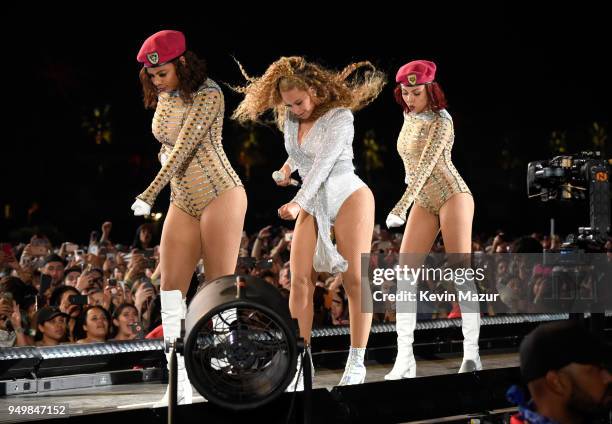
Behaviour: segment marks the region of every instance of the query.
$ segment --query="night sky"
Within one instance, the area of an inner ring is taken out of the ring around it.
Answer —
[[[353,61],[370,60],[386,73],[392,83],[398,67],[413,59],[429,59],[438,63],[438,80],[445,90],[456,133],[452,159],[476,198],[475,233],[489,234],[500,227],[515,235],[547,230],[549,219],[554,216],[563,235],[589,223],[587,203],[547,204],[527,199],[525,177],[528,161],[553,158],[558,153],[550,142],[552,132],[563,133],[567,152],[593,149],[591,132],[594,121],[610,129],[610,33],[602,21],[605,12],[581,4],[581,9],[536,13],[514,3],[474,10],[456,7],[443,18],[415,3],[396,3],[373,10],[354,5],[332,15],[321,11],[293,12],[283,6],[266,15],[236,6],[232,13],[175,11],[181,18],[133,18],[117,11],[90,11],[75,19],[48,18],[42,13],[5,38],[10,66],[4,67],[5,101],[4,125],[2,173],[0,239],[22,240],[26,227],[43,226],[56,242],[67,240],[85,242],[90,232],[106,220],[114,221],[113,240],[129,242],[142,219],[131,216],[133,197],[145,190],[159,168],[157,157],[159,143],[151,136],[152,111],[143,110],[135,56],[146,36],[164,28],[185,31],[189,48],[207,60],[210,77],[220,83],[238,84],[244,82],[231,56],[238,57],[250,74],[258,75],[279,56],[301,55],[337,70]],[[373,104],[355,115],[355,163],[357,171],[375,193],[377,222],[381,223],[404,191],[404,168],[394,146],[402,123],[401,112],[393,100],[391,82]],[[292,188],[276,188],[270,176],[286,159],[281,133],[265,125],[255,129],[257,144],[249,177],[238,161],[241,145],[250,132],[228,119],[241,97],[222,84],[226,101],[224,145],[229,158],[245,184],[249,200],[246,227],[249,234],[268,224],[280,224],[275,211],[295,194]],[[371,130],[382,149],[383,168],[366,175],[362,139]],[[89,132],[96,108],[109,112],[97,121],[113,138],[96,143],[95,133]],[[170,189],[163,190],[153,210],[166,212]],[[611,140],[607,140],[607,157],[612,157]],[[39,208],[29,216],[27,212],[35,202]]]

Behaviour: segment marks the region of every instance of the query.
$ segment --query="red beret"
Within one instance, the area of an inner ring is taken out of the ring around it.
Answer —
[[[415,60],[404,65],[399,69],[396,75],[396,82],[405,85],[412,86],[430,83],[434,81],[435,78],[436,66],[434,62],[423,60]]]
[[[143,63],[145,67],[151,67],[160,66],[182,55],[186,49],[186,43],[184,34],[182,32],[170,30],[163,30],[152,35],[144,42],[137,56],[138,62]]]

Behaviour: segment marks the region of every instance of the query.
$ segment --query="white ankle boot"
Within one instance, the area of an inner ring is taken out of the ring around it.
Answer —
[[[299,354],[297,360],[296,373],[292,381],[289,385],[285,391],[288,392],[300,391],[304,391],[304,370],[302,366],[302,354]],[[312,357],[311,353],[310,346],[304,347],[308,352],[310,358],[311,376],[313,383],[314,381],[314,377],[315,371],[314,366],[312,361]]]
[[[416,313],[396,313],[396,324],[398,352],[393,369],[389,373],[384,376],[385,380],[396,380],[406,378],[412,378],[416,377],[416,363],[413,352],[414,331],[416,324]]]
[[[180,336],[181,328],[181,320],[185,318],[187,307],[180,290],[169,290],[171,291],[160,290],[162,323],[165,340],[170,339],[173,341]],[[177,404],[191,404],[193,395],[192,391],[192,387],[188,378],[183,355],[177,353]],[[154,407],[167,407],[169,404],[169,386],[168,386],[163,398],[154,405]],[[166,353],[167,362],[169,371],[171,353]]]
[[[366,368],[364,364],[364,357],[366,348],[357,348],[351,347],[343,375],[339,384],[339,386],[358,384],[362,384],[365,380],[366,374]]]
[[[480,328],[480,312],[462,312],[462,330],[464,338],[464,344],[463,342],[464,351],[462,364],[459,370],[459,373],[478,371],[483,369],[479,354],[479,346],[478,344]]]

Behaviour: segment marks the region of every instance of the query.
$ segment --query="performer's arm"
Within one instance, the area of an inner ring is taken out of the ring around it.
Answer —
[[[162,166],[156,177],[146,190],[141,194],[137,198],[152,206],[160,191],[165,187],[173,176],[183,167],[185,163],[191,156],[196,148],[198,143],[202,140],[212,124],[220,109],[222,101],[222,95],[219,90],[213,88],[199,91],[194,97],[192,106],[188,115],[185,120],[175,144],[166,161]]]
[[[403,196],[390,213],[405,220],[407,211],[414,201],[426,182],[443,152],[445,147],[451,142],[453,133],[452,121],[445,117],[437,117],[430,128],[427,141],[417,165],[414,181],[407,188]]]
[[[288,156],[287,160],[286,161],[282,167],[287,166],[288,170],[289,168],[289,173],[292,174],[297,168],[297,166],[295,162],[291,156]]]
[[[346,146],[352,143],[354,134],[353,119],[352,113],[346,109],[341,109],[334,112],[328,123],[328,128],[326,138],[321,149],[317,154],[310,170],[303,180],[302,186],[292,201],[300,205],[301,208],[312,214],[314,207],[313,203],[316,195],[320,187],[327,179],[336,161]]]

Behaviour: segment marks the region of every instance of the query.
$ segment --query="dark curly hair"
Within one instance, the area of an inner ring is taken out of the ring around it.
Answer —
[[[197,90],[207,79],[207,71],[206,62],[191,51],[186,51],[183,55],[169,62],[174,65],[179,84],[177,89],[182,100],[187,104],[192,103],[193,95]],[[157,106],[158,91],[151,81],[147,68],[143,67],[139,74],[143,92],[143,97],[145,108],[149,109],[153,109]],[[184,57],[185,63],[180,60],[180,57]]]

